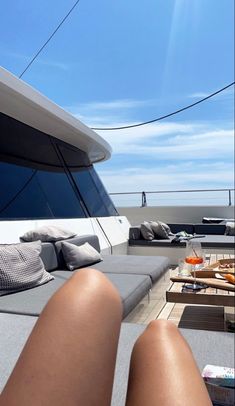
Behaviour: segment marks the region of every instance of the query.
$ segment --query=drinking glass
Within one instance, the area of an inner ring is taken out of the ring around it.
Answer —
[[[196,266],[199,265],[203,264],[204,258],[203,252],[202,250],[201,243],[193,239],[192,240],[188,240],[186,244],[186,251],[185,262],[192,265],[192,269],[194,280],[193,284],[187,285],[184,286],[187,288],[193,290],[198,290],[202,288],[202,286],[196,283]]]

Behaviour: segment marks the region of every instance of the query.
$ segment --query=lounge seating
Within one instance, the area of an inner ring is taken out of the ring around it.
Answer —
[[[63,283],[71,276],[73,272],[79,272],[79,270],[71,271],[67,270],[62,253],[61,241],[54,243],[42,243],[41,257],[47,271],[53,275],[54,279],[43,285],[9,294],[0,297],[0,324],[1,332],[5,333],[0,335],[0,348],[5,348],[1,354],[0,371],[0,391],[4,386],[27,339],[36,321],[42,310],[50,298]],[[107,278],[113,283],[119,292],[123,303],[123,317],[124,319],[150,290],[153,285],[163,278],[169,281],[169,259],[165,257],[145,257],[121,255],[104,255],[102,261],[91,265],[93,267],[105,273]],[[121,384],[122,374],[122,369],[127,374],[128,366],[128,362],[120,364],[121,370],[117,370],[118,377],[115,382],[115,399],[114,404],[120,405],[118,398],[120,391],[124,399],[125,394],[125,387]],[[98,237],[93,235],[86,235],[65,240],[78,246],[87,242],[100,252],[100,249]],[[128,338],[130,335],[130,341],[128,347],[128,352],[129,356],[137,332],[141,331],[133,329],[134,334],[128,330]],[[126,357],[126,344],[122,344],[122,338],[119,353],[123,351]],[[161,282],[159,287],[163,289]],[[165,291],[161,293],[165,295]]]
[[[203,236],[196,241],[200,241],[205,252],[229,254],[234,254],[234,247],[235,237],[231,235],[225,235],[226,225],[224,224],[168,224],[173,234],[181,231],[185,231],[189,234],[199,235]],[[171,264],[173,265],[177,264],[179,258],[184,256],[186,241],[181,241],[177,244],[171,243],[175,236],[169,236],[169,239],[154,239],[150,241],[143,238],[140,230],[140,226],[136,226],[134,227],[130,227],[129,232],[129,253],[132,254],[147,255],[164,255],[170,258]]]
[[[123,318],[127,316],[141,300],[150,290],[153,284],[158,282],[161,277],[169,278],[168,274],[169,264],[169,259],[165,257],[145,257],[121,255],[105,255],[102,261],[91,266],[105,273],[108,278],[115,286],[119,292],[123,302]],[[61,250],[61,241],[54,243],[42,243],[42,248],[41,257],[44,263],[46,270],[54,276],[54,279],[48,283],[31,289],[21,291],[0,297],[0,312],[34,316],[38,316],[47,302],[56,290],[72,275],[72,271],[67,270]],[[87,235],[79,237],[75,237],[65,241],[78,245],[81,245],[88,241],[97,251],[100,251],[99,241],[97,236],[93,235]]]
[[[191,347],[200,370],[201,370],[208,364],[220,365],[230,367],[234,367],[234,338],[233,334],[220,332],[181,329],[181,332],[188,342]],[[22,316],[0,313],[0,320],[1,330],[5,333],[0,335],[0,347],[5,349],[1,352],[0,373],[0,392],[7,380],[26,341],[38,317]],[[122,323],[122,326],[118,350],[113,392],[112,401],[112,406],[123,406],[125,403],[125,399],[127,387],[127,380],[129,369],[130,355],[135,341],[144,330],[145,326],[141,325],[126,323]]]

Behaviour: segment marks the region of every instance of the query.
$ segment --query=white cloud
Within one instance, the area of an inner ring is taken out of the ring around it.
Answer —
[[[187,160],[193,159],[197,160],[202,159],[215,159],[223,157],[232,158],[233,154],[233,147],[234,133],[232,129],[209,129],[209,126],[195,123],[166,123],[162,124],[154,124],[144,127],[133,128],[128,130],[114,131],[99,131],[99,134],[109,142],[113,149],[113,154],[136,155],[148,157],[156,156],[158,160],[176,159]]]
[[[123,155],[138,159],[145,158],[155,158],[159,161],[168,160],[182,160],[186,161],[191,160],[209,159],[211,161],[215,159],[233,159],[234,139],[233,123],[203,122],[184,122],[163,121],[153,123],[143,126],[119,130],[96,130],[111,146],[113,150],[113,155]],[[118,106],[125,105],[134,105],[140,103],[139,101],[127,100],[118,100],[106,103],[90,103],[89,106],[100,105],[101,109],[110,106],[110,112],[99,114],[88,115],[89,109],[78,117],[87,123],[92,127],[114,127],[127,126],[137,124],[133,121],[126,121],[122,119]],[[232,89],[228,89],[227,93],[231,93]],[[114,112],[117,111],[116,118]]]

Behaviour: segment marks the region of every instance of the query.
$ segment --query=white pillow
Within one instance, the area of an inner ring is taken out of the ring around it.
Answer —
[[[70,231],[56,226],[50,225],[52,226],[42,226],[34,230],[31,230],[27,232],[21,237],[20,238],[21,241],[26,241],[28,242],[40,240],[43,242],[53,242],[73,237],[77,234],[75,233]]]
[[[55,278],[45,270],[44,265],[40,257],[41,247],[41,241],[37,241],[30,243],[24,243],[4,245],[0,245],[0,296],[4,294],[10,293],[34,287],[45,283]]]
[[[77,246],[74,244],[66,242],[61,242],[62,251],[66,264],[67,268],[72,271],[77,268],[82,268],[80,267],[91,265],[95,263],[99,262],[103,259],[102,258],[99,252],[87,242],[81,246]]]

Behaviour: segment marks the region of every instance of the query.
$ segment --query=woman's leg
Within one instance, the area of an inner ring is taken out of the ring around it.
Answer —
[[[131,360],[127,399],[126,406],[142,406],[144,405],[153,406],[212,406],[205,386],[188,345],[177,328],[173,323],[163,320],[156,320],[151,323],[137,341],[134,347]]]
[[[55,294],[48,303],[35,326],[9,379],[0,397],[0,406],[71,406],[75,405],[90,406],[110,406],[115,363],[122,313],[120,297],[116,290],[106,277],[101,272],[91,269],[86,269],[76,273]]]

